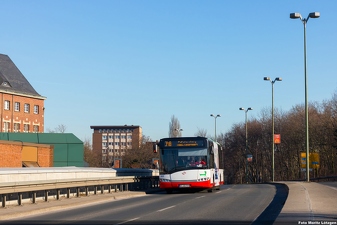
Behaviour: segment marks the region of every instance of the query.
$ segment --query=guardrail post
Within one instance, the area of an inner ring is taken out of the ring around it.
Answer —
[[[125,191],[128,191],[128,183],[126,183],[125,186]]]
[[[59,200],[60,198],[60,189],[57,189],[56,192],[56,199]]]
[[[78,186],[76,189],[76,196],[79,197],[80,197],[80,188]]]
[[[2,207],[5,208],[6,206],[6,196],[7,198],[6,194],[2,194]]]
[[[123,192],[123,184],[120,184],[120,192]]]
[[[32,203],[35,204],[36,202],[36,193],[34,190],[32,193]]]
[[[101,194],[104,194],[104,185],[101,185]]]
[[[94,186],[94,195],[98,194],[97,193],[97,186]]]
[[[45,202],[49,201],[48,200],[48,190],[43,191],[45,192]]]
[[[88,196],[89,194],[89,189],[88,191],[89,187],[85,187],[85,195]]]
[[[22,193],[18,193],[18,205],[21,206],[22,204]]]
[[[109,183],[108,188],[108,193],[111,193],[111,185]]]
[[[70,188],[67,188],[67,198],[70,198]]]
[[[118,185],[114,184],[115,192],[117,192],[117,186]]]

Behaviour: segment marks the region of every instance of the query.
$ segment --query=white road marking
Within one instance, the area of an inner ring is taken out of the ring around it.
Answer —
[[[175,205],[168,207],[158,210],[157,211],[157,212],[161,212],[168,209],[175,207]]]
[[[141,217],[136,217],[138,218],[134,218],[123,222],[117,224],[122,224],[126,223],[137,220]]]

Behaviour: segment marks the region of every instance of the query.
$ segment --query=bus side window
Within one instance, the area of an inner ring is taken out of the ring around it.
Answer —
[[[209,151],[211,155],[214,155],[213,146],[213,145],[211,142],[209,146]]]
[[[210,157],[209,163],[210,162],[209,166],[210,168],[214,168],[215,167],[214,160],[214,154],[211,154]]]

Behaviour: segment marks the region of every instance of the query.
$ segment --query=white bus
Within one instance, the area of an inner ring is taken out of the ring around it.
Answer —
[[[173,190],[190,189],[206,189],[211,192],[215,189],[220,189],[220,185],[224,184],[223,165],[223,152],[220,144],[210,139],[203,137],[177,137],[173,138],[163,138],[156,145],[159,149],[160,160],[159,161],[159,173],[160,171],[159,180],[160,188],[165,189],[167,193],[172,193]]]

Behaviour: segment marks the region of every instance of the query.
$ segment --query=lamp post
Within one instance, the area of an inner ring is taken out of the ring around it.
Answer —
[[[245,110],[245,108],[240,107],[239,110],[243,110],[245,113],[245,148],[246,158],[245,156],[246,164],[245,172],[246,178],[246,183],[248,183],[248,161],[247,157],[248,151],[248,131],[247,126],[248,122],[247,118],[247,114],[249,110],[253,110],[254,109],[250,107]]]
[[[216,116],[212,114],[210,114],[210,116],[215,118],[215,141],[217,141],[216,132],[216,121],[217,117],[221,117],[220,113],[219,115],[218,113]]]
[[[282,81],[282,78],[278,77],[276,77],[273,81],[268,77],[264,77],[265,82],[266,81],[270,81],[272,85],[272,182],[274,182],[274,176],[275,172],[274,161],[274,152],[275,148],[274,137],[274,83],[277,81]]]
[[[177,133],[176,137],[181,137],[181,132],[184,130],[180,128],[175,128],[176,133]]]
[[[308,110],[308,105],[307,86],[307,69],[306,50],[306,25],[310,17],[311,18],[319,18],[321,13],[317,12],[312,12],[306,17],[308,18],[302,18],[301,14],[299,13],[290,13],[290,18],[293,19],[300,19],[302,22],[304,26],[304,66],[305,86],[305,112],[306,136],[306,179],[308,183],[310,181],[309,174],[309,129]]]

